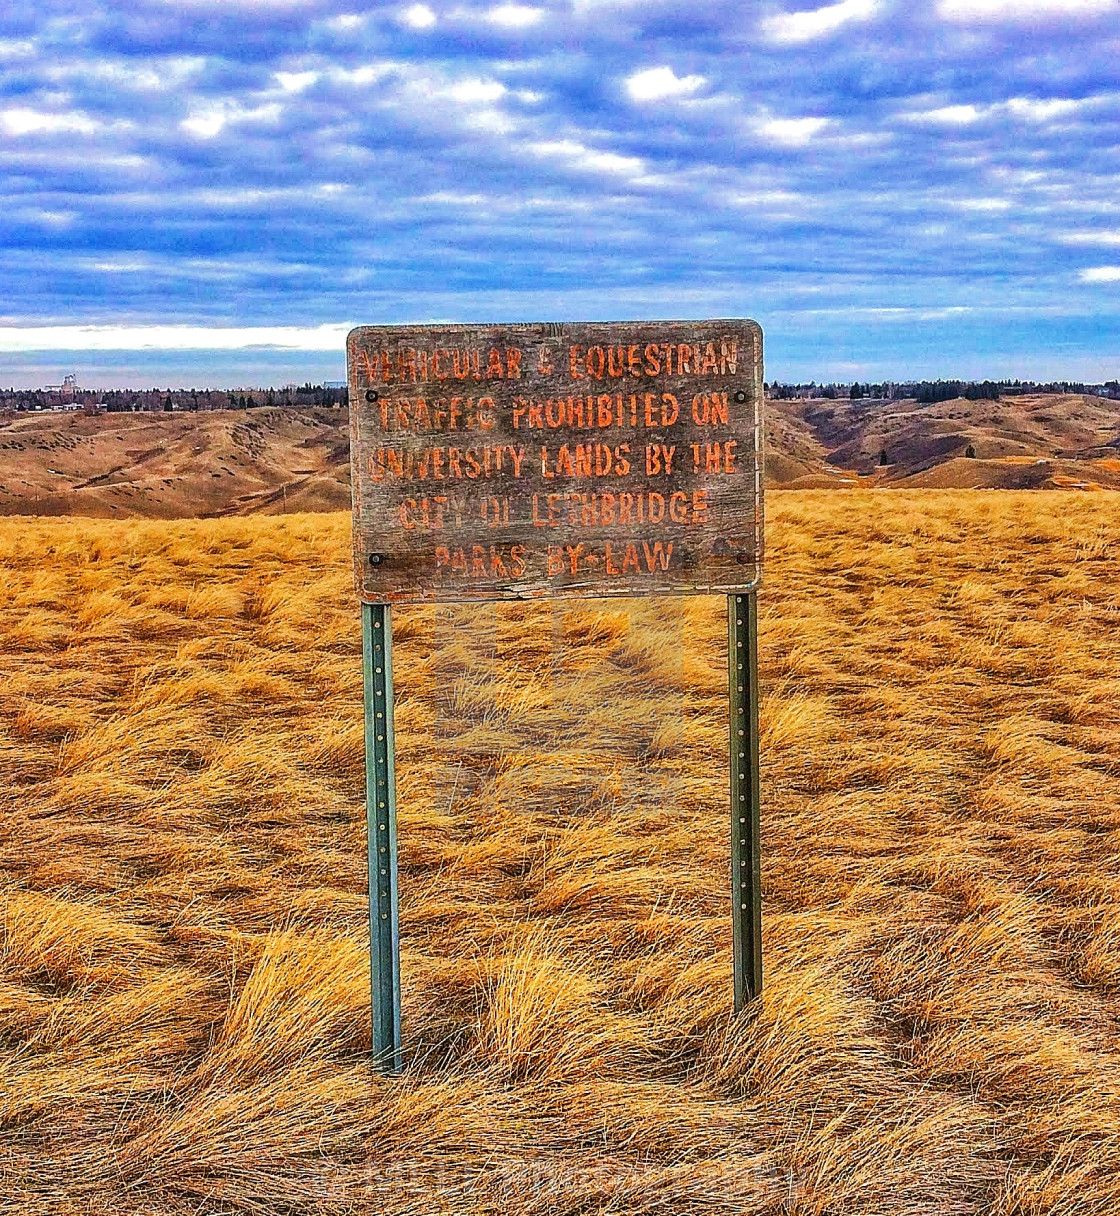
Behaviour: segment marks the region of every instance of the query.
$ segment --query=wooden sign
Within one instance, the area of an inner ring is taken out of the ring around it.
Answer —
[[[762,335],[758,324],[748,320],[357,328],[347,337],[356,577],[360,596],[367,603],[683,593],[726,593],[753,588],[759,581],[763,530],[762,461]]]

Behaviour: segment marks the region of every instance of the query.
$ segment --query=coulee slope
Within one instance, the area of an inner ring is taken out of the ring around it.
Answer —
[[[349,505],[349,456],[346,410],[319,408],[264,408],[191,413],[120,413],[89,416],[79,412],[0,415],[0,514],[75,515],[102,517],[173,518],[344,509]]]
[[[767,466],[773,483],[804,487],[851,483],[949,488],[1043,488],[1120,486],[1120,403],[1086,394],[1048,394],[1005,398],[998,401],[972,401],[961,398],[932,404],[864,399],[769,401],[772,455]],[[823,469],[811,468],[814,443]],[[805,472],[793,476],[795,463]]]
[[[344,509],[349,505],[348,420],[345,409],[262,408],[211,412],[84,415],[80,413],[0,414],[0,514],[166,518]],[[767,476],[770,487],[819,488],[866,486],[965,488],[1120,488],[1120,404],[1095,397],[1071,394],[1025,396],[993,402],[958,399],[924,406],[912,401],[849,400],[771,400],[767,406]]]

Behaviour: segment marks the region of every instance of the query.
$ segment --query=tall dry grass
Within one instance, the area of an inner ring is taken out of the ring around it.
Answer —
[[[25,1213],[514,1213],[1079,1214],[1120,1211],[1120,727],[1120,497],[948,493],[771,497],[767,583],[762,595],[765,997],[747,1018],[730,1013],[723,601],[703,599],[399,610],[395,615],[406,1072],[391,1080],[370,1072],[360,651],[345,516],[186,523],[0,522],[0,1206]]]

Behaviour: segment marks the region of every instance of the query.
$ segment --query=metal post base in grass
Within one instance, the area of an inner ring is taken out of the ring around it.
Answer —
[[[759,720],[757,599],[755,591],[728,596],[729,628],[730,753],[732,905],[734,972],[734,1006],[737,1013],[762,992],[762,941],[761,936]]]
[[[398,895],[391,645],[391,612],[387,605],[362,603],[363,664],[365,697],[365,737],[372,1012],[372,1049],[375,1065],[385,1072],[392,1073],[401,1069],[401,1048]]]

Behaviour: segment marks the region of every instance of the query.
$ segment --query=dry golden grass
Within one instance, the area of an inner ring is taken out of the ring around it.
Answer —
[[[370,1071],[359,633],[344,515],[178,523],[0,520],[0,1206],[26,1213],[459,1213],[480,1216],[611,1213],[1104,1215],[1120,1211],[1120,725],[1120,495],[859,493],[772,495],[766,587],[762,595],[765,997],[749,1017],[730,1015],[724,601],[703,599],[399,610],[395,615],[406,1072],[389,1080]]]

